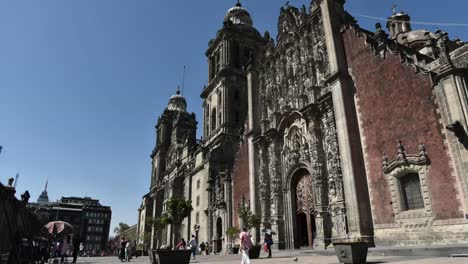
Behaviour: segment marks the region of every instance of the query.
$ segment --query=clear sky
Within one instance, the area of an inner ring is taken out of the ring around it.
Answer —
[[[137,223],[137,211],[143,194],[148,192],[151,168],[150,154],[154,146],[156,121],[182,78],[183,65],[187,66],[185,89],[190,111],[194,111],[201,123],[201,101],[199,95],[207,79],[207,66],[204,54],[207,44],[221,26],[226,10],[235,4],[236,0],[81,0],[71,1],[57,0],[23,1],[0,1],[0,144],[4,147],[0,157],[0,180],[4,183],[19,172],[18,193],[28,189],[35,201],[49,179],[49,197],[54,201],[63,196],[90,196],[113,208],[113,226],[122,221],[132,225]],[[468,2],[457,0],[438,1],[434,0],[348,0],[346,6],[351,13],[382,17],[390,16],[392,3],[400,4],[397,9],[407,11],[416,21],[467,23],[466,13]],[[250,11],[255,25],[260,32],[268,30],[275,35],[279,8],[287,1],[257,0],[243,0],[243,5]],[[468,40],[468,27],[441,27],[455,36]],[[376,20],[356,17],[361,26],[373,30]],[[293,0],[290,5],[309,5],[310,0]],[[435,27],[423,26],[429,30]]]

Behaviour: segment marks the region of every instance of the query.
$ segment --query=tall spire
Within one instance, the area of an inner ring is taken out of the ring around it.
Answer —
[[[47,191],[48,185],[48,180],[47,178],[44,191],[42,192],[37,201],[37,203],[44,204],[49,203],[49,199]]]

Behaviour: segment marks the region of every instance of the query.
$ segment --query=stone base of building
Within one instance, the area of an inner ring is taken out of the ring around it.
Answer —
[[[468,240],[468,221],[464,220],[445,220],[443,221],[436,221],[431,226],[421,227],[416,226],[403,228],[397,227],[377,228],[374,230],[376,246],[378,247],[393,246],[417,246],[422,245],[426,246],[431,245],[449,245],[466,244]]]

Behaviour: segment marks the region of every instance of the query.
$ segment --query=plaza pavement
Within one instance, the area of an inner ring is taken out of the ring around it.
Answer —
[[[368,256],[368,264],[382,264],[386,263],[397,264],[468,264],[468,258],[450,258],[446,257],[440,258],[433,257],[383,256]],[[250,261],[253,264],[298,264],[338,264],[337,256],[300,255],[296,253],[298,260],[294,262],[295,256],[288,256],[284,255],[268,259],[266,258],[262,258]],[[217,263],[222,264],[240,264],[241,255],[215,255],[213,256],[198,256],[197,259],[190,262],[192,264],[198,263],[202,264],[204,263],[213,264]],[[89,258],[86,257],[78,259],[77,263],[86,264],[117,264],[122,262],[115,257],[103,257]],[[150,264],[148,257],[141,257],[136,259],[132,259],[131,263],[143,263]]]

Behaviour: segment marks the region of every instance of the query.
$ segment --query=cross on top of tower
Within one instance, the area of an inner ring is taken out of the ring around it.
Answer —
[[[392,7],[393,15],[397,14],[396,7],[398,6],[395,4],[394,3]]]

